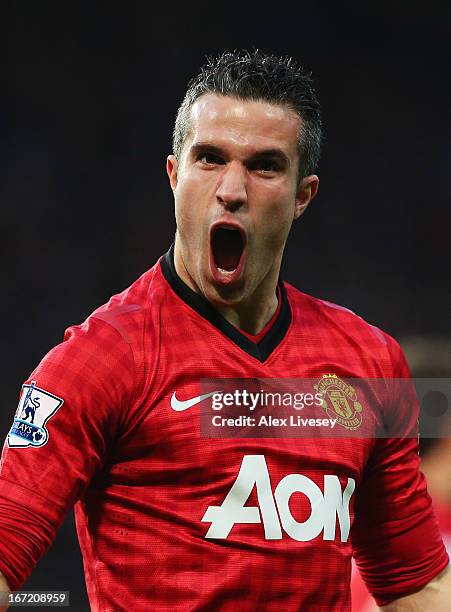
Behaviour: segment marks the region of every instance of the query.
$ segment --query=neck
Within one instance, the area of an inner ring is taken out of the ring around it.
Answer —
[[[201,290],[189,273],[179,250],[176,239],[174,251],[174,266],[179,277],[191,289],[208,300],[215,309],[231,324],[235,327],[253,335],[257,335],[271,319],[277,309],[278,301],[276,292],[280,266],[280,261],[276,262],[267,275],[251,294],[247,296],[242,300],[231,305],[214,303]]]
[[[261,292],[257,290],[247,301],[231,306],[215,306],[216,310],[235,327],[253,335],[257,335],[265,326],[273,316],[277,309],[278,303],[277,295],[276,291],[277,283],[274,283],[269,292]]]

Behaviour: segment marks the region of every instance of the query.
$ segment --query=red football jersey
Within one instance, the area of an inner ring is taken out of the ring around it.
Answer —
[[[177,277],[171,251],[132,285],[93,313],[82,325],[68,328],[64,341],[47,355],[25,383],[14,422],[3,451],[0,476],[0,568],[13,589],[18,588],[51,541],[69,508],[76,502],[76,520],[91,607],[94,611],[147,610],[247,611],[350,610],[351,559],[353,552],[373,594],[381,604],[422,587],[446,566],[448,559],[439,535],[419,463],[416,437],[369,438],[209,437],[201,434],[202,379],[321,379],[325,374],[343,378],[408,378],[406,363],[396,341],[349,311],[306,295],[286,284],[279,282],[280,307],[273,325],[257,344],[235,328]],[[408,406],[409,430],[416,430],[416,408]]]

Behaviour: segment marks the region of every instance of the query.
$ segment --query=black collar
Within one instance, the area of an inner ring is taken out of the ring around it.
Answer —
[[[282,303],[276,321],[260,342],[255,343],[230,323],[218,312],[212,306],[204,297],[196,293],[183,282],[176,272],[174,262],[174,244],[161,259],[161,267],[164,277],[179,297],[201,316],[207,320],[216,327],[243,350],[261,362],[264,362],[277,347],[284,338],[291,323],[291,311],[283,282],[280,279],[278,284]]]

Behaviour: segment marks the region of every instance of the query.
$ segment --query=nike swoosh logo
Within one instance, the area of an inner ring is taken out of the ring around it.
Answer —
[[[176,392],[174,392],[171,398],[171,408],[175,411],[183,411],[188,409],[206,399],[216,394],[216,393],[220,393],[223,391],[214,391],[206,394],[202,395],[183,401],[178,400],[176,396]]]

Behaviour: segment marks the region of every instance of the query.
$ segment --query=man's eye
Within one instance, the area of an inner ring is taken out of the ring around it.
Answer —
[[[253,162],[250,169],[258,171],[269,172],[275,172],[279,171],[279,166],[275,161],[269,160],[260,160]]]
[[[203,163],[211,165],[215,164],[219,164],[223,162],[222,161],[220,157],[211,153],[200,153],[197,159]]]

